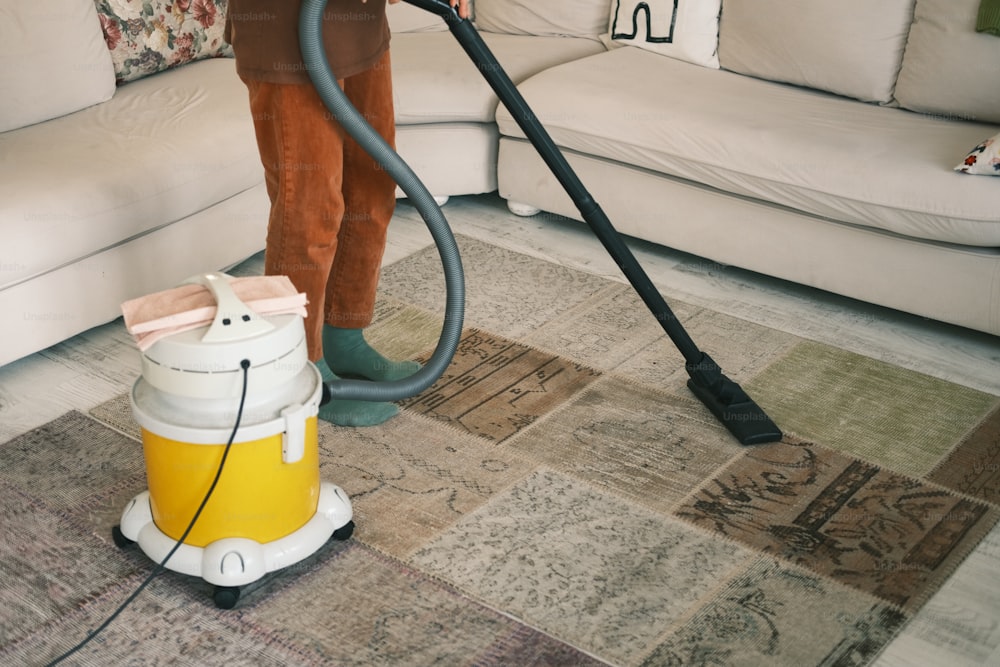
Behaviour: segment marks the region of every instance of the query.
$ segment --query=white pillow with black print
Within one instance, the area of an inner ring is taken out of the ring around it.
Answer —
[[[722,0],[611,0],[609,30],[604,40],[609,47],[629,45],[651,51],[659,54],[710,68],[719,68],[718,46],[719,17]]]

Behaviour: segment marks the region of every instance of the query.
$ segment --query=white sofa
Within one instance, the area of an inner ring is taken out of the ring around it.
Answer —
[[[670,0],[563,0],[541,3],[524,0],[476,0],[476,22],[485,39],[591,193],[621,232],[703,257],[979,331],[1000,334],[1000,179],[954,171],[972,149],[1000,131],[1000,37],[975,30],[980,0],[847,0],[843,2],[756,0],[681,2]],[[444,45],[451,36],[414,32],[394,36],[395,68],[405,56],[405,78],[395,80],[403,95],[421,98],[424,110],[418,118],[401,117],[401,138],[419,133],[427,146],[446,146],[455,121],[484,122],[472,112],[455,119],[455,109],[490,107],[491,94],[470,82],[480,76],[457,48]],[[495,113],[499,133],[496,186],[515,212],[548,211],[578,219],[581,215],[503,106]],[[537,53],[569,55],[572,45],[585,44],[592,52],[529,75],[520,63],[539,62]],[[431,191],[442,195],[491,190],[492,180],[470,189],[440,180]],[[451,177],[451,148],[437,155],[429,176]],[[641,3],[651,8],[653,42],[648,40],[642,11],[633,37],[632,16]],[[441,30],[444,24],[420,25],[416,15],[407,30]],[[488,144],[493,125],[484,123],[477,136]],[[484,149],[478,161],[494,165]]]
[[[482,35],[609,217],[622,232],[712,259],[992,334],[1000,334],[1000,179],[956,173],[953,169],[973,147],[1000,130],[1000,38],[974,32],[976,0],[905,0],[779,3],[775,0],[724,0],[720,12],[711,0],[697,3],[703,14],[687,16],[680,1],[671,41],[647,42],[644,26],[629,39],[632,0],[476,0],[476,21]],[[107,27],[107,12],[157,11],[166,0],[8,0],[0,8],[0,204],[0,366],[119,316],[122,301],[170,286],[194,273],[227,267],[262,249],[268,208],[245,93],[229,58],[207,58],[151,73],[173,63],[123,57],[120,45],[108,52],[95,2]],[[406,4],[390,5],[399,151],[438,198],[498,191],[521,213],[540,209],[574,217],[580,216],[440,19]],[[666,1],[648,0],[656,27]]]

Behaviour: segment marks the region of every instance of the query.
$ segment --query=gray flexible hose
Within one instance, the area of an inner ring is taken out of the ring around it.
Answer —
[[[393,401],[412,396],[429,387],[444,373],[451,361],[460,341],[464,315],[464,275],[456,242],[444,215],[431,194],[412,170],[395,151],[367,122],[348,100],[332,72],[323,46],[322,17],[328,0],[303,0],[299,20],[300,47],[308,73],[323,102],[349,135],[390,174],[423,218],[440,254],[444,271],[446,294],[444,325],[437,345],[429,361],[413,375],[398,381],[376,382],[360,380],[337,380],[326,384],[323,398],[377,401]]]

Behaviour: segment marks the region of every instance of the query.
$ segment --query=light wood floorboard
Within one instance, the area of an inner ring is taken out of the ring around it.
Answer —
[[[829,344],[1000,396],[1000,339],[791,284],[641,242],[631,242],[634,253],[667,300],[679,299],[820,342]],[[134,345],[119,319],[34,355],[0,367],[0,443],[43,424],[72,409],[85,411],[127,390],[140,373]],[[879,659],[877,667],[898,667],[914,665],[1000,665],[1000,529],[995,529]],[[584,224],[545,214],[526,219],[511,215],[497,195],[453,198],[443,209],[454,231],[578,269],[624,281],[617,267]],[[400,201],[383,262],[392,263],[433,243],[416,209]],[[230,271],[238,276],[262,272],[262,255],[257,255]]]

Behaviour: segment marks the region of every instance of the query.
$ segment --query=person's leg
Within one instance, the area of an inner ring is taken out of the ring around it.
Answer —
[[[342,156],[344,139],[342,131],[335,123],[313,87],[309,85],[273,84],[247,80],[258,146],[265,172],[266,185],[271,204],[265,251],[265,275],[287,275],[296,288],[307,295],[306,339],[309,359],[317,364],[325,382],[334,378],[323,360],[322,330],[324,321],[326,288],[338,245],[338,235],[344,210],[342,191]],[[398,413],[398,406],[388,403],[336,400],[322,406],[319,416],[338,425],[361,426],[381,423]]]
[[[394,212],[396,184],[388,172],[351,138],[345,138],[343,190],[345,208],[338,238],[338,246],[326,291],[326,312],[322,338],[324,357],[330,369],[339,375],[379,380],[396,380],[410,375],[420,368],[414,361],[390,361],[368,345],[362,331],[372,320],[381,261],[385,246],[388,226]],[[344,90],[349,100],[391,147],[395,141],[395,125],[389,52],[374,67],[356,76],[345,79]]]
[[[306,335],[309,360],[316,361],[322,358],[322,328],[327,281],[337,249],[337,238],[344,209],[341,154],[343,149],[343,137],[339,128],[332,123],[315,89],[309,85],[277,84],[247,80],[258,147],[264,168],[266,185],[271,204],[265,248],[265,275],[287,275],[296,288],[307,295]]]

